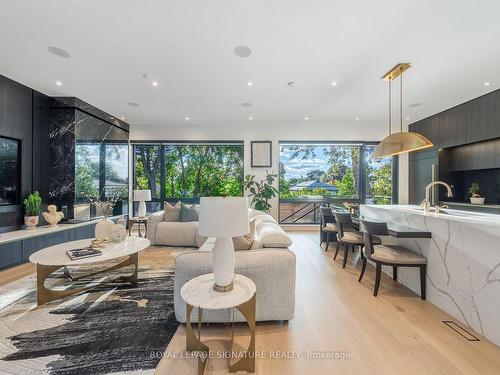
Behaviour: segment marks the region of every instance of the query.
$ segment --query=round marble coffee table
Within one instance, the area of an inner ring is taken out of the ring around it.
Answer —
[[[244,371],[251,372],[255,372],[255,300],[256,286],[252,280],[242,275],[236,274],[233,281],[234,286],[232,290],[228,292],[218,292],[213,289],[214,278],[212,273],[201,275],[186,282],[181,289],[181,297],[186,303],[186,351],[200,351],[206,354],[204,358],[198,357],[198,374],[203,374],[208,357],[209,348],[201,342],[201,327],[203,310],[213,310],[235,308],[240,311],[246,320],[250,330],[251,337],[249,346],[245,351],[240,360],[228,367],[230,372]],[[194,333],[191,324],[191,314],[194,307],[198,308],[198,338]],[[233,353],[234,331],[234,318],[232,324],[231,351]]]
[[[37,264],[37,304],[40,305],[50,301],[54,300],[85,291],[110,282],[123,281],[130,282],[137,287],[138,267],[138,252],[145,249],[150,246],[150,241],[144,238],[128,237],[124,241],[117,243],[110,243],[101,248],[102,254],[98,256],[74,260],[70,258],[66,251],[68,250],[88,247],[93,239],[87,239],[68,242],[45,248],[34,253],[29,258],[30,262]],[[45,288],[45,280],[54,272],[64,266],[64,273],[70,280],[75,281],[87,277],[118,269],[130,265],[134,265],[134,271],[132,275],[128,276],[123,276],[113,279],[109,278],[99,283],[95,283],[90,286],[65,290],[53,290]],[[126,257],[126,259],[119,263],[108,268],[77,277],[72,277],[68,270],[67,266],[97,265],[107,261]]]

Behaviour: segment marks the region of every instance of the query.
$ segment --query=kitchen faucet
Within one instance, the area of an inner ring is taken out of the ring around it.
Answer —
[[[426,186],[425,193],[425,198],[421,205],[426,212],[430,211],[431,207],[430,198],[430,189],[434,186],[439,184],[445,186],[447,190],[447,197],[451,197],[453,196],[452,191],[450,185],[445,182],[441,181],[435,181],[430,183]],[[439,212],[439,206],[440,205],[436,204],[436,212]]]

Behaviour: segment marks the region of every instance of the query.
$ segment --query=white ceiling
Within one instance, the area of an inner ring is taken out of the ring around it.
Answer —
[[[387,84],[379,78],[397,62],[411,62],[413,66],[405,76],[405,118],[410,115],[412,122],[500,87],[500,22],[500,1],[426,0],[372,1],[295,0],[32,0],[0,0],[0,73],[50,95],[76,96],[118,117],[124,116],[131,125],[198,126],[266,127],[275,124],[310,124],[339,127],[351,126],[387,129]],[[254,53],[248,58],[235,57],[232,50],[239,45],[248,45]],[[47,46],[56,46],[69,52],[72,56],[68,59],[55,56],[47,51]],[[160,84],[155,87],[141,76],[148,73]],[[242,102],[252,102],[251,108],[241,107]],[[127,102],[140,103],[139,107],[130,107]],[[297,82],[294,88],[286,86],[289,81]],[[64,84],[60,87],[54,84],[58,79]],[[417,107],[408,107],[413,103],[423,103]],[[488,80],[492,85],[482,86]]]

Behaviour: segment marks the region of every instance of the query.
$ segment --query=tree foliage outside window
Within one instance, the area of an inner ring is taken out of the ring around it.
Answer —
[[[367,190],[366,199],[367,203],[382,204],[390,204],[392,200],[392,158],[375,159],[374,156],[375,146],[366,146],[365,151],[365,158],[367,181]]]
[[[383,204],[391,203],[392,197],[392,158],[378,159],[373,158],[375,146],[371,145],[307,144],[282,144],[280,148],[280,167],[279,171],[280,189],[280,199],[294,198],[327,197],[341,199],[359,199],[361,194],[365,195],[366,203]],[[364,151],[365,171],[360,171],[360,153]],[[365,192],[360,192],[360,183],[363,172],[365,180]],[[308,184],[314,188],[307,188]]]
[[[135,145],[135,189],[151,189],[153,199],[159,199],[163,195],[166,199],[173,198],[196,198],[206,196],[243,196],[243,145],[237,144],[170,144],[168,145]],[[163,157],[163,172],[161,173],[161,157]],[[162,173],[164,177],[163,182],[161,177]]]

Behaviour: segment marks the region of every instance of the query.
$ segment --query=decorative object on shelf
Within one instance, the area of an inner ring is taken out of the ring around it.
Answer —
[[[258,167],[272,167],[272,141],[251,141],[251,168]]]
[[[374,153],[374,158],[382,158],[415,151],[425,149],[433,146],[432,142],[424,136],[418,133],[407,131],[403,131],[403,73],[412,66],[408,63],[399,63],[381,78],[389,82],[389,135],[380,142],[377,146]],[[400,131],[392,134],[392,81],[400,75]]]
[[[269,212],[271,205],[269,202],[269,200],[277,196],[278,191],[273,185],[274,181],[277,176],[266,171],[266,178],[259,182],[255,181],[255,175],[247,175],[244,182],[245,190],[250,192],[248,196],[252,198],[251,204],[254,205],[255,209],[267,212]]]
[[[139,202],[138,209],[138,217],[145,217],[146,215],[146,206],[145,201],[151,201],[151,190],[134,190],[133,193],[133,199],[134,201]]]
[[[111,241],[116,242],[121,242],[125,240],[127,236],[127,232],[125,226],[122,225],[117,223],[110,227],[108,237]]]
[[[44,218],[49,224],[52,227],[57,227],[57,224],[64,218],[64,214],[62,212],[58,212],[57,210],[57,206],[55,205],[49,205],[47,208],[47,212],[43,212],[42,214]]]
[[[485,198],[481,196],[480,187],[478,183],[474,182],[473,182],[469,188],[468,191],[469,195],[470,193],[470,198],[471,204],[475,204],[482,205],[484,204]]]
[[[215,237],[216,239],[213,249],[213,258],[214,290],[221,292],[227,292],[232,290],[233,286],[235,254],[232,237],[242,236],[248,234],[250,230],[248,215],[248,201],[246,197],[201,197],[200,202],[199,227],[199,234],[208,237]]]
[[[117,220],[117,224],[118,224],[122,225],[125,229],[126,227],[126,220],[124,216],[125,215],[120,215],[120,216]]]
[[[41,198],[37,190],[36,192],[30,194],[24,199],[25,213],[25,221],[26,229],[31,230],[35,229],[39,222],[39,217],[41,202]]]

